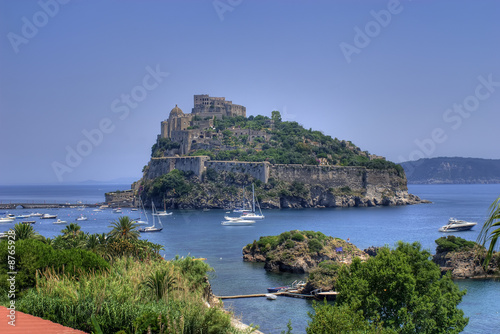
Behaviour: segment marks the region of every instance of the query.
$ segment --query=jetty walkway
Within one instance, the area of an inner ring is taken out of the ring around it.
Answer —
[[[0,203],[0,210],[10,210],[18,208],[27,209],[36,209],[57,208],[67,208],[90,207],[99,207],[105,203],[84,204],[80,203],[47,203]]]
[[[271,295],[291,297],[297,298],[308,299],[322,299],[326,298],[328,300],[336,298],[339,292],[331,291],[325,292],[321,292],[314,294],[301,294],[295,291],[279,291],[281,292],[270,293],[250,294],[244,295],[222,296],[216,296],[216,298],[224,300],[225,299],[251,298],[260,297],[266,297],[267,295]]]

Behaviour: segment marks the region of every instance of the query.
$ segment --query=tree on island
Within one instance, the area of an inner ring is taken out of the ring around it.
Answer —
[[[315,305],[315,314],[310,314],[311,320],[307,333],[341,333],[343,328],[350,328],[349,322],[354,318],[358,324],[354,332],[373,333],[460,333],[468,323],[462,310],[457,308],[464,294],[452,280],[449,274],[442,276],[439,267],[430,260],[430,252],[421,249],[421,245],[417,242],[412,244],[399,242],[394,250],[385,247],[380,250],[376,257],[372,257],[365,262],[355,259],[350,266],[345,266],[340,270],[336,287],[339,294],[335,305]]]
[[[490,212],[489,216],[487,220],[484,224],[480,233],[478,237],[478,243],[484,246],[489,240],[490,243],[486,257],[482,266],[487,270],[490,261],[493,255],[493,252],[496,246],[497,241],[500,236],[500,196],[490,207]]]

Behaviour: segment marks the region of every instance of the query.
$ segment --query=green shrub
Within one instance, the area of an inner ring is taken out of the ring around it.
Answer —
[[[323,244],[317,239],[310,239],[312,240],[308,240],[308,247],[310,252],[312,252],[312,253],[321,251],[323,248]]]
[[[301,242],[305,240],[305,238],[303,234],[299,232],[297,232],[292,235],[291,239],[296,241]]]
[[[280,244],[284,242],[289,239],[291,239],[292,235],[291,232],[287,232],[289,231],[285,232],[284,232],[280,234],[279,238],[279,242]]]
[[[287,240],[286,241],[284,245],[284,247],[288,249],[291,248],[295,247],[295,242],[293,240],[289,239]]]
[[[436,252],[449,252],[467,250],[474,248],[476,243],[472,241],[468,241],[460,237],[455,236],[451,235],[446,237],[442,237],[436,240],[435,241],[438,246]]]

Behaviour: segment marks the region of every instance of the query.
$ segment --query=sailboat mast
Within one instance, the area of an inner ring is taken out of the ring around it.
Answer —
[[[255,213],[255,200],[254,189],[254,185],[252,182],[252,212]]]

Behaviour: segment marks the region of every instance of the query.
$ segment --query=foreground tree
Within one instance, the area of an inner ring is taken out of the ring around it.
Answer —
[[[130,220],[129,216],[123,216],[116,220],[108,227],[112,227],[112,230],[108,234],[109,237],[113,239],[118,239],[127,240],[131,241],[139,239],[139,233],[136,229],[137,224]]]
[[[31,224],[17,223],[16,223],[13,229],[16,240],[27,239],[35,238],[36,239],[41,239],[44,238],[40,236],[38,232],[37,233]]]
[[[361,314],[368,323],[374,325],[370,330],[377,332],[379,324],[387,329],[395,330],[399,333],[460,333],[468,323],[468,319],[464,317],[463,311],[457,308],[465,292],[460,291],[451,279],[449,275],[441,276],[439,267],[430,260],[430,252],[421,250],[419,242],[411,244],[399,242],[396,249],[392,250],[386,247],[380,250],[376,257],[370,258],[365,263],[356,258],[351,265],[343,267],[340,271],[337,283],[338,298],[334,308],[338,308],[331,317],[313,316],[309,327],[317,326],[322,321],[327,321],[320,326],[335,326],[330,322],[336,319],[344,319],[339,314],[346,313],[347,307],[352,314]],[[319,314],[331,312],[319,309],[315,314]]]
[[[489,217],[484,224],[480,233],[478,237],[478,243],[484,246],[488,241],[490,242],[487,254],[485,260],[483,264],[484,269],[487,270],[489,263],[491,259],[499,237],[500,237],[500,196],[490,207],[490,212]]]

